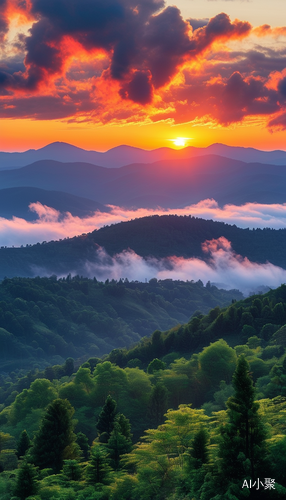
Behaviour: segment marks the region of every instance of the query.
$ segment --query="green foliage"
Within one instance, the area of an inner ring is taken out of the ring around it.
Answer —
[[[168,408],[168,391],[162,382],[158,382],[153,388],[149,402],[149,414],[152,424],[156,427],[163,422],[164,416]]]
[[[81,451],[83,460],[85,461],[88,460],[89,455],[90,447],[88,443],[88,439],[86,435],[84,433],[80,432],[78,434],[77,432],[76,439],[77,443]]]
[[[209,291],[195,283],[166,280],[156,282],[156,287],[151,283],[121,282],[103,283],[77,276],[73,278],[22,278],[4,279],[0,284],[0,340],[2,348],[0,354],[0,369],[6,371],[33,366],[46,369],[44,377],[51,381],[62,376],[71,376],[74,371],[74,358],[97,356],[133,344],[146,335],[152,335],[152,358],[164,355],[164,342],[160,331],[173,327],[179,322],[186,322],[199,303],[204,313],[218,304],[225,307],[230,301],[234,293],[238,300],[243,297],[238,291],[232,293],[212,287]],[[120,365],[120,357],[114,351],[110,359]],[[55,366],[47,368],[47,361]],[[189,307],[192,300],[194,309]]]
[[[202,465],[203,464],[208,462],[208,454],[207,445],[209,438],[208,432],[207,432],[205,428],[201,427],[195,434],[192,443],[190,454],[193,459],[194,463],[194,467],[197,469],[201,467]]]
[[[17,454],[18,458],[22,458],[31,446],[31,442],[27,432],[26,430],[25,430],[21,432],[20,438],[17,444]]]
[[[86,479],[88,483],[93,485],[104,484],[108,484],[110,480],[110,475],[111,469],[109,463],[108,453],[104,446],[96,442],[91,449],[91,455],[89,464],[86,469]]]
[[[77,448],[75,444],[76,437],[73,431],[74,425],[72,421],[72,417],[74,410],[67,400],[56,399],[49,405],[43,418],[38,432],[35,437],[32,450],[32,457],[34,464],[41,468],[52,468],[57,474],[62,468],[64,459],[75,458],[78,452]]]
[[[230,397],[227,403],[228,411],[228,424],[221,428],[222,438],[219,454],[222,460],[221,465],[221,472],[227,480],[233,481],[235,483],[242,480],[249,475],[254,481],[254,478],[263,475],[263,466],[265,462],[266,456],[265,446],[266,432],[258,412],[259,405],[254,401],[255,395],[255,391],[252,380],[249,374],[249,365],[243,356],[240,356],[237,363],[237,367],[233,376],[234,395]]]
[[[154,358],[149,364],[147,368],[147,373],[152,374],[157,371],[162,370],[164,370],[166,366],[164,362],[157,358]]]
[[[212,381],[212,385],[219,384],[220,380],[225,380],[226,382],[230,382],[233,373],[235,369],[236,363],[236,353],[225,341],[221,339],[207,347],[205,347],[199,357],[199,361],[201,365],[201,369],[204,374]]]
[[[107,445],[107,449],[109,453],[109,456],[111,460],[111,465],[116,471],[120,465],[120,459],[122,455],[130,452],[132,447],[132,443],[131,438],[124,435],[122,431],[122,427],[120,423],[120,420],[116,420],[114,423],[113,429],[110,435]]]
[[[62,473],[63,473],[64,478],[65,478],[69,481],[78,481],[81,479],[82,473],[80,465],[77,460],[71,459],[67,460],[64,460]]]
[[[14,492],[14,494],[22,500],[26,500],[29,497],[36,494],[38,489],[37,474],[34,466],[26,462],[24,462],[18,472],[16,486]]]
[[[99,415],[97,425],[97,429],[102,443],[103,442],[107,442],[110,437],[112,430],[113,430],[117,407],[116,402],[109,394]]]

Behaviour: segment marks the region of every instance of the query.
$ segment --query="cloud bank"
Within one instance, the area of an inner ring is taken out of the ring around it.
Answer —
[[[81,274],[91,278],[96,277],[99,281],[125,279],[142,281],[149,280],[155,277],[160,280],[169,279],[187,281],[196,281],[201,280],[205,284],[209,281],[221,284],[220,288],[239,289],[246,295],[254,291],[262,285],[275,288],[286,281],[286,270],[280,268],[269,263],[259,264],[250,261],[237,254],[232,249],[231,244],[224,236],[217,239],[205,241],[202,246],[207,256],[206,262],[196,258],[185,259],[181,257],[172,256],[164,259],[149,258],[145,259],[132,251],[126,250],[110,258],[102,247],[96,252],[94,260],[85,263]],[[53,271],[35,268],[35,275],[51,275]],[[71,270],[71,275],[76,273]]]
[[[147,216],[173,214],[199,217],[200,218],[218,220],[244,228],[261,228],[268,227],[276,229],[286,228],[286,204],[268,204],[248,203],[240,206],[228,204],[221,208],[214,199],[205,199],[196,204],[179,209],[148,209],[144,208],[133,210],[115,206],[109,206],[111,211],[107,213],[97,212],[88,217],[82,218],[74,216],[67,212],[63,214],[53,208],[45,206],[38,202],[30,205],[30,209],[38,215],[38,219],[32,222],[16,217],[10,220],[0,217],[0,246],[17,246],[72,237],[84,233],[90,232],[103,226],[117,223]]]

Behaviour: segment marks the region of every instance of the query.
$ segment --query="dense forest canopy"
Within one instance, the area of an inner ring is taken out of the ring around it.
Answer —
[[[20,499],[47,500],[52,498],[79,500],[187,500],[220,500],[252,498],[256,490],[251,487],[258,481],[260,499],[285,498],[286,490],[285,462],[286,396],[286,358],[285,353],[286,285],[264,295],[252,296],[223,308],[215,307],[205,315],[198,312],[186,323],[161,333],[159,329],[130,349],[115,349],[105,358],[91,357],[77,368],[71,358],[60,364],[23,374],[15,373],[1,375],[0,450],[0,491],[2,500]],[[15,281],[6,280],[12,287]]]
[[[0,285],[0,336],[1,340],[0,363],[0,371],[10,371],[16,368],[42,368],[50,364],[63,363],[65,358],[70,356],[76,359],[86,360],[90,356],[101,356],[116,348],[129,347],[143,337],[151,334],[155,329],[165,330],[180,323],[185,323],[198,310],[205,313],[218,304],[221,308],[235,300],[242,299],[242,294],[237,290],[224,291],[208,284],[205,288],[202,282],[188,282],[151,279],[148,283],[132,282],[126,280],[101,282],[77,276],[58,279],[53,276],[49,278],[22,278],[4,279]]]

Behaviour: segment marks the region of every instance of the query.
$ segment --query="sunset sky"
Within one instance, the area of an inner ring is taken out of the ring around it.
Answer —
[[[0,151],[21,151],[31,148],[38,148],[54,141],[65,141],[87,149],[105,150],[120,144],[127,144],[148,149],[165,146],[175,147],[171,139],[184,136],[187,140],[186,144],[201,147],[215,142],[266,149],[285,149],[286,109],[286,37],[285,0],[272,0],[271,4],[265,0],[177,0],[176,4],[161,0],[0,0]]]

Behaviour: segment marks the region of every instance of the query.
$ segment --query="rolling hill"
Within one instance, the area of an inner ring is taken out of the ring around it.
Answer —
[[[112,256],[129,248],[144,258],[151,256],[160,259],[170,256],[197,257],[203,260],[208,258],[201,246],[204,241],[223,236],[232,242],[232,247],[235,252],[255,262],[262,263],[268,261],[275,265],[286,269],[286,229],[275,230],[271,229],[260,229],[252,230],[239,228],[233,225],[190,217],[168,216],[146,217],[105,227],[88,234],[60,241],[49,242],[44,244],[28,245],[23,248],[0,248],[0,280],[5,277],[22,276],[32,277],[38,274],[48,276],[55,274],[59,276],[65,276],[70,273],[86,276],[90,275],[86,267],[87,262],[92,263],[98,260],[97,251],[99,247],[104,247],[108,255]]]
[[[141,163],[128,165],[120,168],[106,168],[85,163],[63,163],[50,160],[43,160],[18,169],[0,171],[0,184],[2,188],[21,187],[31,187],[55,191],[63,191],[72,195],[91,199],[103,204],[112,204],[128,207],[151,207],[162,206],[166,208],[172,208],[181,207],[198,202],[203,199],[213,198],[220,204],[230,203],[241,204],[248,202],[271,203],[285,203],[286,167],[259,163],[247,163],[214,155],[209,155],[185,160],[166,160],[148,164]]]

